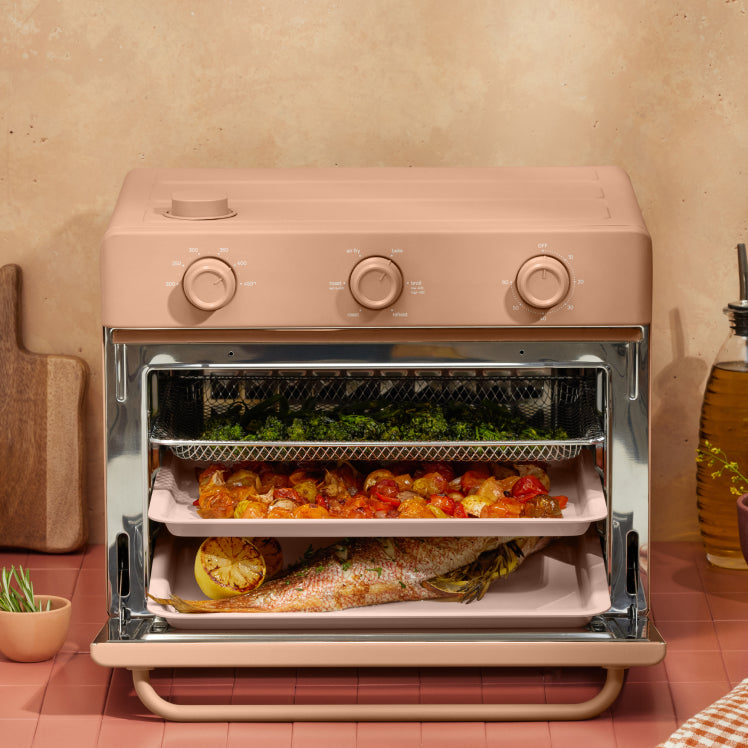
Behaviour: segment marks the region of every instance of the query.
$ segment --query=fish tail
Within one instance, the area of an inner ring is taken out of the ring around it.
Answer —
[[[544,538],[517,538],[500,545],[495,549],[483,552],[474,562],[424,582],[427,588],[455,595],[461,602],[468,603],[482,599],[493,582],[499,578],[505,578],[518,569],[527,556],[546,546],[548,541]]]
[[[216,612],[211,604],[214,601],[186,600],[172,594],[168,599],[155,597],[148,592],[148,597],[162,605],[174,607],[177,612],[182,613],[203,613]]]

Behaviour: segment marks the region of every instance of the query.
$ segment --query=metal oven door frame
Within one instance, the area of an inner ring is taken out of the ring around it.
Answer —
[[[512,329],[333,330],[104,330],[107,514],[108,622],[92,646],[94,659],[104,665],[132,668],[141,697],[152,710],[174,719],[212,719],[206,711],[175,712],[155,697],[146,675],[151,667],[242,665],[287,666],[289,662],[319,666],[423,663],[431,646],[440,646],[440,665],[465,665],[473,656],[481,664],[512,665],[599,665],[609,672],[602,695],[564,716],[521,716],[522,710],[486,712],[480,719],[579,718],[597,713],[614,700],[621,686],[623,669],[635,664],[654,664],[664,657],[665,644],[648,618],[649,470],[649,327],[625,328]],[[582,629],[550,631],[454,631],[437,633],[355,632],[325,633],[174,632],[145,609],[152,536],[148,516],[152,456],[148,430],[148,376],[156,369],[320,368],[353,367],[471,368],[497,366],[512,369],[594,368],[600,373],[606,443],[596,457],[610,512],[602,535],[611,592],[611,608]],[[296,718],[359,719],[378,718],[363,712],[353,716],[325,710]],[[459,710],[451,718],[438,710],[428,717],[428,708],[420,713],[422,719],[476,719],[476,712]],[[258,719],[256,709],[246,717],[220,712],[224,719]],[[278,712],[277,719],[287,719],[288,712]],[[391,710],[387,718],[399,718]]]

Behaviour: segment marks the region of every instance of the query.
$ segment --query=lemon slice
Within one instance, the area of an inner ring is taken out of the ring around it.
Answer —
[[[194,569],[195,578],[202,592],[210,599],[219,599],[231,597],[249,592],[262,584],[267,574],[267,566],[262,553],[251,539],[236,537],[210,537],[203,541],[196,555]]]
[[[251,543],[255,546],[262,556],[264,560],[266,569],[265,580],[271,579],[279,573],[283,567],[283,556],[281,547],[279,543],[275,538],[259,537],[251,538]]]

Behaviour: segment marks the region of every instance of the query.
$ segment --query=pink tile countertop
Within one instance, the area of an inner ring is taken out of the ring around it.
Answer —
[[[0,744],[15,748],[119,746],[199,748],[252,744],[269,748],[376,748],[447,747],[494,748],[522,744],[539,748],[576,748],[581,743],[598,747],[643,748],[656,745],[687,719],[722,696],[748,675],[748,572],[728,571],[709,567],[697,543],[659,543],[652,550],[652,604],[655,620],[669,647],[665,661],[652,668],[631,668],[617,702],[595,719],[579,722],[521,723],[171,723],[148,713],[134,693],[130,672],[99,667],[90,658],[89,645],[105,620],[104,546],[95,546],[77,554],[50,556],[35,553],[0,551],[0,566],[22,565],[32,570],[37,592],[51,591],[73,598],[71,631],[61,652],[49,662],[30,664],[13,663],[0,656]],[[602,670],[436,668],[395,670],[295,670],[155,671],[151,677],[159,693],[181,703],[211,699],[240,703],[261,696],[266,703],[323,703],[331,700],[373,702],[398,698],[404,701],[576,701],[593,696],[602,681]]]

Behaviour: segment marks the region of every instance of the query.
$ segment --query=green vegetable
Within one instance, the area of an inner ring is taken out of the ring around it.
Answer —
[[[347,402],[333,408],[307,400],[297,409],[290,407],[287,398],[276,395],[242,412],[242,403],[234,404],[226,414],[209,417],[202,434],[203,439],[211,441],[308,441],[312,442],[401,441],[441,442],[446,441],[498,441],[566,439],[569,435],[562,429],[550,429],[537,422],[542,415],[532,419],[515,414],[505,406],[490,400],[477,403],[450,403],[363,401]]]
[[[306,425],[303,419],[299,418],[294,418],[288,428],[286,438],[291,441],[307,441],[307,436]]]
[[[227,423],[223,419],[212,422],[202,435],[203,440],[216,441],[239,441],[243,440],[246,434],[240,424],[236,423]]]
[[[400,424],[402,439],[409,441],[442,441],[446,439],[449,431],[449,425],[442,409],[437,405],[426,404],[410,410],[406,423]]]
[[[269,416],[265,421],[262,427],[254,435],[254,440],[261,441],[283,441],[287,433],[286,427],[281,419],[277,416]],[[253,438],[248,436],[247,438]]]
[[[338,422],[343,429],[348,438],[342,440],[357,441],[355,440],[372,441],[377,440],[382,431],[382,425],[373,418],[366,415],[342,415]]]

